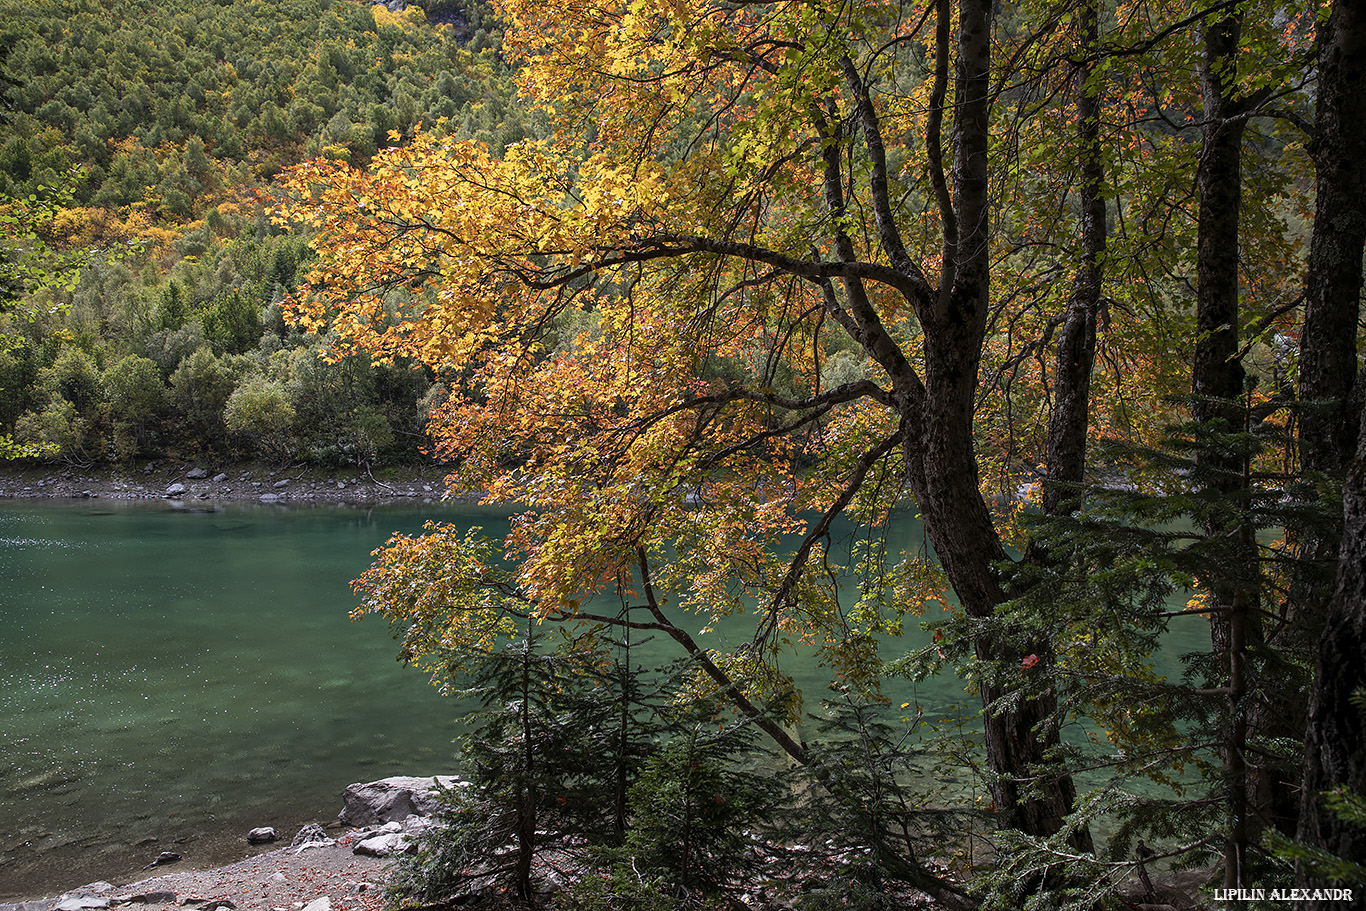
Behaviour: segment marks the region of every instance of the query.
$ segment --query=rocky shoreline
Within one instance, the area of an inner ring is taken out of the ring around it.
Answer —
[[[1,904],[0,911],[109,911],[125,907],[148,911],[353,911],[378,911],[386,905],[383,892],[386,858],[415,848],[419,834],[436,824],[431,817],[437,807],[436,790],[464,786],[455,776],[408,777],[401,776],[348,786],[337,822],[345,831],[333,838],[321,825],[307,825],[296,834],[288,847],[263,852],[219,867],[168,872],[122,885],[101,881],[71,889],[58,896]],[[243,834],[243,850],[277,841],[275,828],[261,827]],[[180,866],[181,856],[174,852],[161,852],[147,868],[169,869]]]
[[[364,468],[321,468],[310,466],[273,466],[255,463],[184,462],[161,460],[132,465],[81,467],[63,465],[13,464],[0,465],[0,499],[91,500],[137,501],[164,500],[174,503],[207,505],[217,502],[252,502],[277,505],[346,505],[367,506],[418,501],[428,503],[444,500],[444,469],[438,465],[390,467],[374,471]]]

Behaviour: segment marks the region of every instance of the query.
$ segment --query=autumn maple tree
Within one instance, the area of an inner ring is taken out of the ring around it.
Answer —
[[[1047,627],[1001,636],[989,621],[1015,596],[999,571],[1019,530],[998,489],[1045,478],[1044,512],[1068,512],[1068,488],[1085,480],[1088,437],[1126,423],[1115,404],[1097,416],[1098,388],[1122,401],[1139,381],[1144,408],[1183,381],[1197,336],[1205,371],[1239,368],[1238,315],[1221,317],[1213,298],[1229,293],[1216,227],[1239,231],[1237,203],[1207,224],[1199,209],[1230,185],[1202,189],[1221,176],[1201,148],[1232,137],[1235,146],[1265,100],[1303,101],[1304,54],[1271,82],[1231,63],[1241,40],[1227,2],[1190,9],[1141,4],[1115,11],[1090,2],[1012,5],[1007,17],[985,0],[815,3],[505,0],[499,8],[523,93],[551,119],[552,135],[495,149],[450,139],[436,124],[379,153],[366,170],[323,159],[292,169],[278,219],[311,225],[319,260],[295,303],[294,319],[348,351],[426,364],[450,391],[430,416],[435,451],[453,466],[450,484],[520,510],[502,543],[446,527],[392,541],[360,584],[368,609],[387,614],[402,631],[405,657],[457,660],[462,642],[491,643],[515,616],[588,620],[662,632],[681,644],[709,686],[726,696],[800,763],[808,749],[768,704],[795,707],[790,684],[769,661],[783,641],[814,642],[852,688],[876,691],[879,639],[927,601],[951,597],[972,625],[993,804],[1004,826],[1089,848],[1086,829],[1067,825],[1076,793],[1067,772],[1049,763],[1059,737],[1049,688],[1011,689],[1021,669],[1047,681],[1061,645]],[[889,554],[876,543],[892,509],[908,499],[918,508],[941,573],[923,553]],[[1259,282],[1295,280],[1291,233],[1267,217]],[[753,635],[736,650],[719,651],[679,611],[704,618],[751,614]],[[839,566],[831,531],[845,517],[862,529],[848,566]],[[1286,36],[1263,27],[1243,56],[1281,49]],[[1257,306],[1261,333],[1287,315],[1266,297]],[[620,592],[622,612],[596,607],[592,596]],[[1021,560],[1043,566],[1056,557],[1031,544]],[[1125,95],[1107,88],[1118,73],[1140,85]],[[1310,10],[1282,30],[1292,36],[1312,27]],[[861,580],[852,596],[837,583],[846,570]],[[1161,66],[1186,95],[1159,89]],[[1190,55],[1190,34],[1205,35],[1205,54]],[[1187,328],[1162,338],[1166,318]],[[1193,310],[1179,296],[1199,284]]]

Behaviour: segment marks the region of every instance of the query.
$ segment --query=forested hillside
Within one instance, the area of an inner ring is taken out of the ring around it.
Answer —
[[[507,69],[498,56],[499,29],[488,30],[478,4],[411,6],[400,12],[343,0],[292,0],[280,3],[6,3],[0,30],[0,117],[0,200],[21,230],[12,242],[33,267],[6,277],[13,311],[4,329],[9,340],[0,357],[0,431],[35,453],[81,462],[200,452],[331,462],[413,458],[421,444],[421,402],[434,376],[404,365],[375,370],[360,362],[330,365],[316,357],[324,342],[285,328],[278,303],[297,284],[299,264],[310,256],[304,237],[287,236],[264,220],[259,198],[282,167],[316,155],[360,163],[419,124],[500,147],[537,129],[517,105]]]
[[[505,46],[525,95],[551,116],[552,136],[499,150],[422,132],[362,167],[319,159],[290,170],[277,218],[318,232],[296,319],[338,335],[339,349],[463,369],[428,426],[458,485],[519,513],[504,539],[443,525],[393,540],[359,584],[364,608],[394,624],[402,652],[451,686],[474,675],[489,700],[488,726],[471,748],[485,787],[454,803],[455,828],[409,883],[419,902],[445,899],[475,862],[498,864],[521,898],[533,899],[533,857],[590,838],[586,859],[624,904],[735,899],[759,856],[798,844],[821,881],[796,906],[884,908],[910,886],[953,908],[1111,908],[1160,902],[1148,874],[1170,864],[1205,869],[1202,884],[1232,908],[1284,908],[1293,882],[1314,890],[1310,907],[1363,908],[1366,877],[1366,476],[1361,459],[1360,305],[1366,218],[1366,22],[1361,1],[1148,3],[857,0],[838,4],[702,0],[500,0]],[[670,638],[687,661],[686,679],[662,708],[619,666],[595,679],[574,662],[609,668],[641,634]],[[882,704],[883,679],[958,673],[981,709],[967,720],[915,702]],[[736,774],[737,737],[757,730],[796,772],[759,786]],[[815,650],[838,677],[830,693],[800,692],[785,660],[793,643]],[[922,770],[931,762],[980,773],[982,801],[946,796]],[[897,635],[921,611],[938,611],[933,644],[906,655]],[[925,538],[896,542],[890,517],[913,503]],[[1162,648],[1177,627],[1202,642],[1174,670]],[[615,812],[573,798],[614,792]],[[737,865],[716,874],[725,836]],[[565,649],[545,645],[544,625],[557,625]]]
[[[355,589],[440,685],[477,691],[488,710],[466,749],[476,786],[448,797],[448,823],[401,872],[397,891],[423,905],[463,902],[489,876],[531,905],[544,899],[535,871],[572,857],[567,909],[755,905],[761,879],[798,908],[890,908],[922,892],[947,908],[1090,910],[1159,902],[1151,874],[1195,867],[1198,886],[1239,908],[1283,907],[1265,892],[1298,883],[1334,909],[1366,904],[1366,468],[1359,452],[1366,374],[1360,372],[1362,257],[1366,235],[1366,27],[1361,0],[1157,2],[495,0],[501,34],[478,9],[402,12],[319,3],[123,8],[128,37],[53,7],[16,8],[5,25],[10,345],[0,358],[5,428],[34,456],[85,460],[229,449],[282,460],[365,461],[411,455],[425,428],[457,487],[517,512],[504,539],[442,525],[390,540]],[[886,703],[884,680],[958,674],[976,709]],[[682,666],[641,673],[630,649],[645,634],[677,644]],[[788,663],[798,647],[833,672],[830,692],[802,693]],[[910,507],[924,524],[920,540],[896,542],[891,517]],[[1179,658],[1163,651],[1177,625],[1201,646]],[[908,655],[898,636],[919,621],[933,641]]]

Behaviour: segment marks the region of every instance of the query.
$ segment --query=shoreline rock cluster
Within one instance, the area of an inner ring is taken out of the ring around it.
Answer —
[[[123,501],[162,500],[184,504],[208,504],[216,501],[311,505],[371,505],[415,500],[430,503],[444,498],[444,472],[440,466],[393,468],[382,471],[383,481],[363,468],[275,467],[253,463],[224,465],[154,461],[138,466],[121,466],[84,469],[70,466],[36,465],[7,465],[0,467],[0,498],[85,500],[100,499]]]
[[[289,903],[297,911],[348,911],[360,896],[379,896],[383,858],[416,850],[419,835],[439,824],[433,818],[441,790],[467,786],[457,776],[400,776],[347,786],[338,820],[349,830],[334,839],[317,823],[304,826],[288,846],[210,870],[179,870],[121,886],[102,880],[47,898],[0,905],[0,911],[104,911],[135,907],[142,911],[178,908],[184,911],[248,911],[260,907],[277,909],[275,902],[283,894],[306,895]],[[259,826],[244,835],[246,844],[267,844],[278,839],[275,827]],[[171,866],[179,862],[180,856],[164,852],[147,867]]]

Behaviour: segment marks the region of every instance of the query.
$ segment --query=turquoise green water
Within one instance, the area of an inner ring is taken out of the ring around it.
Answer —
[[[394,661],[396,647],[382,621],[349,622],[354,599],[348,583],[368,566],[371,552],[394,531],[417,532],[430,517],[498,533],[507,526],[500,514],[474,507],[288,509],[243,504],[210,511],[173,511],[164,504],[0,504],[0,902],[53,894],[94,880],[131,881],[159,851],[174,850],[199,867],[221,863],[248,854],[243,836],[253,826],[272,825],[287,839],[307,821],[334,822],[346,784],[395,775],[457,772],[452,741],[465,705],[439,696],[423,675]],[[892,703],[915,702],[932,719],[971,701],[959,680],[946,677],[916,686],[893,680],[887,691]],[[794,654],[791,668],[814,711],[830,675],[813,661]],[[922,548],[920,525],[908,517],[895,524],[888,544],[893,553]],[[633,653],[642,664],[679,657],[663,640]],[[912,624],[893,654],[922,646],[925,635]]]
[[[202,866],[245,854],[244,834],[252,827],[272,824],[287,838],[305,822],[334,820],[346,784],[396,774],[433,774],[454,769],[452,740],[463,705],[439,696],[422,674],[394,662],[396,647],[382,621],[350,622],[350,581],[368,566],[370,552],[395,531],[416,532],[429,517],[498,531],[507,527],[500,514],[469,506],[410,509],[284,509],[244,504],[201,512],[172,511],[163,504],[96,504],[0,505],[0,855],[0,901],[56,892],[97,879],[127,880],[161,850],[174,850]],[[918,690],[930,713],[965,699],[959,683]],[[828,675],[813,663],[797,661],[797,674],[814,706]],[[892,546],[919,547],[919,527],[907,519]],[[654,645],[661,659],[677,657],[662,640]],[[649,664],[648,648],[635,656]]]
[[[124,875],[164,850],[177,850],[189,861],[216,860],[245,846],[242,838],[253,825],[274,825],[289,837],[304,821],[334,819],[346,784],[401,773],[433,773],[451,768],[453,726],[460,707],[440,698],[420,674],[394,662],[395,648],[383,623],[351,623],[349,581],[367,566],[369,552],[395,530],[416,531],[427,515],[414,512],[240,507],[202,513],[89,505],[60,507],[6,506],[0,510],[0,855],[0,900]]]

